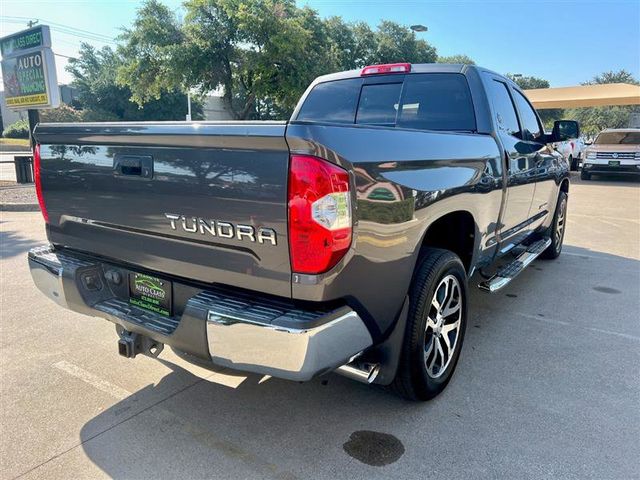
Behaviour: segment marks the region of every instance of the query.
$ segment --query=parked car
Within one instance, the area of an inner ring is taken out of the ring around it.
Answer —
[[[555,147],[558,152],[562,154],[569,164],[571,171],[577,171],[582,161],[582,154],[586,145],[582,137],[557,143]]]
[[[460,355],[468,317],[468,281],[476,271],[485,274],[479,286],[489,293],[504,287],[538,256],[555,259],[562,250],[569,188],[568,164],[550,145],[580,135],[576,121],[557,121],[552,134],[545,134],[537,114],[518,86],[505,77],[476,66],[405,63],[375,66],[323,76],[311,83],[288,122],[210,122],[41,124],[36,128],[35,171],[37,192],[50,244],[30,251],[28,258],[33,280],[42,292],[63,307],[116,323],[119,353],[130,359],[141,353],[155,358],[166,344],[189,360],[303,382],[333,370],[366,383],[389,385],[406,398],[424,400],[439,394],[449,382]]]
[[[598,134],[594,142],[584,150],[584,159],[581,172],[581,179],[589,180],[593,174],[617,174],[639,176],[640,172],[640,129],[630,128],[626,129],[607,129]]]

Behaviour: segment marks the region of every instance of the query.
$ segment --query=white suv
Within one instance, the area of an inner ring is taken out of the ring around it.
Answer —
[[[581,175],[581,179],[589,180],[592,174],[615,174],[640,175],[640,129],[635,128],[627,129],[607,129],[598,134],[593,144],[588,146],[584,151]]]

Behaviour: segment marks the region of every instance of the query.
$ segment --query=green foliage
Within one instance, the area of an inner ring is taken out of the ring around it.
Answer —
[[[636,113],[640,113],[640,107],[636,106],[606,106],[602,107],[595,107],[571,109],[567,113],[569,118],[576,120],[580,123],[582,132],[587,135],[593,136],[606,128],[624,128],[629,126],[632,114]],[[583,83],[583,85],[605,84],[612,83],[625,83],[637,85],[640,83],[630,72],[623,70],[605,72],[596,76],[590,81]]]
[[[530,89],[547,88],[551,87],[548,81],[544,79],[538,77],[530,76],[521,76],[523,75],[516,76],[512,74],[507,74],[507,77],[514,81],[521,89],[525,90]]]
[[[631,73],[623,69],[619,71],[608,71],[596,76],[591,80],[582,84],[584,85],[605,84],[618,83],[625,83],[630,84],[639,85],[640,83]]]
[[[437,58],[437,63],[455,64],[475,65],[475,62],[469,56],[462,54],[456,54],[458,55],[446,56]]]
[[[29,139],[29,126],[27,120],[18,120],[18,121],[8,126],[3,132],[3,137],[8,138],[14,138]]]
[[[181,23],[173,12],[156,0],[147,0],[138,11],[133,27],[121,36],[122,46],[119,51],[124,61],[117,71],[118,82],[130,88],[133,100],[139,104],[150,101],[167,91],[194,88],[202,94],[221,90],[226,107],[236,119],[259,118],[282,118],[289,115],[309,83],[317,76],[335,71],[361,67],[367,64],[393,62],[434,62],[437,57],[435,49],[423,40],[418,40],[410,28],[384,20],[374,32],[366,23],[345,23],[339,16],[322,20],[314,9],[306,7],[298,8],[293,0],[189,0],[185,2],[186,15]]]
[[[108,46],[98,50],[91,46],[83,43],[80,49],[78,57],[70,60],[67,69],[73,76],[72,86],[77,90],[78,97],[73,106],[82,110],[79,112],[81,121],[116,121],[183,120],[187,112],[187,95],[181,91],[170,90],[160,94],[159,98],[150,98],[147,102],[143,102],[139,105],[130,100],[133,94],[129,87],[118,84],[116,76],[118,70],[122,64],[122,58]],[[192,98],[193,119],[202,118],[202,105],[201,100]]]
[[[41,110],[39,116],[40,118],[40,122],[47,123],[63,123],[78,122],[82,121],[82,116],[81,112],[66,104],[61,104],[60,106],[54,109],[49,109]]]

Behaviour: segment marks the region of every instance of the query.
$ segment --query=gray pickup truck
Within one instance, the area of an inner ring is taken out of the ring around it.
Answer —
[[[558,121],[549,135],[522,91],[509,79],[476,66],[389,64],[323,76],[311,83],[288,122],[241,122],[42,124],[36,127],[34,160],[36,187],[50,245],[30,250],[28,260],[36,287],[59,305],[83,314],[105,318],[117,326],[119,354],[131,358],[139,354],[156,357],[167,344],[183,358],[212,367],[226,367],[300,382],[333,371],[367,383],[389,385],[406,398],[425,401],[442,391],[452,376],[461,350],[467,321],[467,283],[474,273],[487,293],[502,288],[538,256],[556,258],[562,249],[569,184],[569,165],[549,145],[580,135],[576,122]]]

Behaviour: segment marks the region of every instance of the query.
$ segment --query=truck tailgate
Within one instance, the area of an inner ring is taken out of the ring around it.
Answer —
[[[291,296],[291,274],[287,236],[287,182],[289,153],[285,138],[286,122],[208,123],[40,124],[35,133],[41,154],[41,181],[44,201],[49,217],[49,239],[55,245],[93,253],[146,269],[210,284],[219,283],[259,290],[281,296]]]

